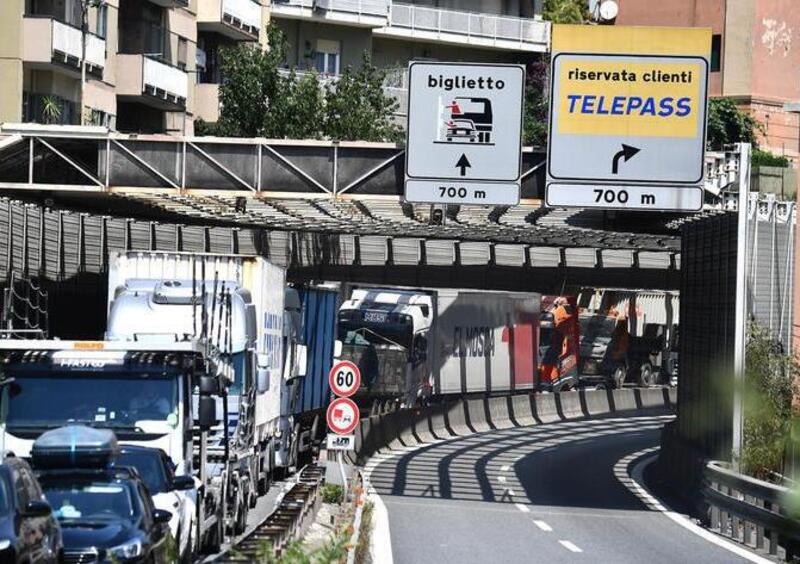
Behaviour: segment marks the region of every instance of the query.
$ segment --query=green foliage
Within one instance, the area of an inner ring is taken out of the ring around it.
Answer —
[[[398,108],[397,102],[384,94],[383,87],[385,72],[377,69],[371,62],[369,55],[365,52],[361,67],[356,69],[348,66],[337,80],[326,85],[325,126],[325,136],[335,140],[396,141],[400,139],[401,132],[392,117]]]
[[[800,371],[800,367],[792,357],[784,355],[766,330],[754,324],[751,328],[746,353],[746,367],[744,396],[744,442],[741,460],[742,472],[761,479],[769,479],[772,472],[783,473],[785,455],[791,446],[793,419],[796,415],[792,406],[792,401],[795,383]]]
[[[751,143],[755,145],[757,141],[756,134],[763,131],[763,126],[750,115],[740,110],[730,98],[718,98],[709,100],[708,113],[707,140],[711,148],[717,150],[722,149],[725,145],[740,142]]]
[[[523,144],[542,147],[546,146],[548,130],[548,114],[549,102],[546,92],[546,84],[549,71],[549,63],[544,60],[529,64],[526,73],[526,80],[523,121]]]
[[[344,492],[342,486],[334,484],[325,484],[322,491],[322,498],[324,503],[338,504],[343,500],[343,496]]]
[[[587,22],[589,18],[587,0],[544,0],[542,18],[557,24],[582,24]]]
[[[300,541],[293,542],[286,546],[281,557],[276,557],[271,543],[267,540],[260,541],[257,546],[255,558],[252,562],[256,564],[332,564],[340,562],[347,556],[347,539],[343,536],[338,536],[329,540],[321,547],[310,552],[305,549]],[[244,555],[234,550],[230,553],[236,558],[244,559]]]
[[[791,165],[788,157],[776,155],[768,151],[758,149],[754,149],[751,158],[751,167],[757,167],[761,166],[772,167],[787,168]]]
[[[397,110],[397,102],[383,92],[385,73],[377,69],[365,53],[362,67],[356,69],[347,67],[337,80],[324,80],[314,71],[299,73],[294,69],[286,70],[281,69],[288,49],[287,41],[278,27],[270,26],[268,32],[269,49],[263,50],[259,45],[243,44],[222,50],[220,70],[224,78],[220,88],[220,119],[215,125],[198,120],[195,127],[197,135],[307,139],[327,138],[336,140],[397,141],[402,135],[399,127],[394,123],[393,115]]]
[[[42,98],[42,117],[45,124],[56,124],[60,122],[62,111],[62,106],[57,96],[48,95]]]

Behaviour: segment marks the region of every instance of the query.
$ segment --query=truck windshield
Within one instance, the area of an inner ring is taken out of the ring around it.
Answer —
[[[366,346],[371,345],[398,346],[410,350],[413,335],[411,325],[401,323],[395,324],[363,323],[343,321],[339,323],[339,335],[344,338],[344,344]]]
[[[6,389],[3,398],[7,404],[6,423],[9,428],[20,427],[49,428],[75,422],[136,432],[144,422],[152,421],[163,422],[171,415],[177,416],[178,385],[177,378],[154,377],[150,375],[79,372],[51,372],[47,373],[13,374],[14,380]]]
[[[99,521],[120,520],[132,521],[135,516],[134,507],[129,489],[124,484],[103,482],[47,480],[42,485],[45,497],[53,509],[54,514],[62,524],[71,520],[88,521]]]

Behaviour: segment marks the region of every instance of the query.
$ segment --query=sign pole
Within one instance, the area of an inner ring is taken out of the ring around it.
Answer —
[[[344,456],[343,451],[337,451],[337,458],[342,479],[343,489],[343,500],[347,499],[348,486],[348,482],[344,464]]]
[[[734,465],[738,469],[743,447],[743,432],[744,418],[743,399],[746,365],[746,347],[748,314],[747,299],[747,271],[748,209],[749,205],[751,145],[747,143],[739,143],[738,148],[739,154],[738,207],[737,256],[735,317],[734,371],[732,446],[732,457]]]

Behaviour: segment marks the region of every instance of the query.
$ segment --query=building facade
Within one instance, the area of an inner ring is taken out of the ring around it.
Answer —
[[[204,46],[211,48],[237,41],[263,41],[270,12],[256,0],[3,0],[0,4],[0,115],[0,122],[27,122],[100,125],[126,132],[193,134],[195,117],[214,118],[219,110],[214,70],[209,68]]]
[[[549,26],[539,18],[541,0],[406,0],[220,0],[3,0],[0,4],[0,110],[0,122],[27,122],[101,125],[124,132],[192,134],[196,118],[215,123],[219,116],[220,52],[224,47],[247,41],[266,45],[266,31],[271,18],[284,33],[290,48],[285,65],[315,71],[334,78],[349,65],[359,65],[366,51],[378,67],[390,70],[386,89],[399,99],[401,108],[405,108],[406,66],[411,59],[526,63],[548,50]],[[81,40],[85,37],[85,64]]]
[[[800,81],[797,76],[800,65],[800,14],[796,0],[658,0],[616,0],[619,7],[615,25],[699,26],[712,28],[713,37],[709,87],[711,96],[731,98],[743,109],[753,115],[763,126],[764,130],[760,137],[760,145],[773,153],[786,156],[797,162],[800,155],[800,120],[797,113],[790,112],[785,106],[800,100]]]

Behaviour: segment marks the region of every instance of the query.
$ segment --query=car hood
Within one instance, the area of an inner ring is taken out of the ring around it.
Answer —
[[[133,524],[122,521],[111,521],[107,523],[84,525],[72,522],[61,523],[63,542],[65,549],[69,550],[82,549],[93,547],[100,548],[109,548],[117,546],[139,535],[139,531]]]

